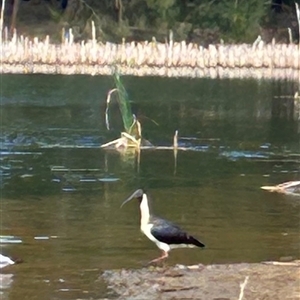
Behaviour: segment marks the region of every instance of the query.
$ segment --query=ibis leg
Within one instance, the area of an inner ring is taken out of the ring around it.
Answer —
[[[162,255],[159,257],[150,261],[148,264],[148,265],[154,263],[156,263],[162,260],[167,258],[168,256],[168,252],[164,251],[162,251]]]

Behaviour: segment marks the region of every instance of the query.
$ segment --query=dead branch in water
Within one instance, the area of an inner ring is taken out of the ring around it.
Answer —
[[[300,181],[290,181],[288,182],[283,183],[273,186],[262,186],[261,189],[272,192],[276,192],[278,193],[296,195],[300,195]]]

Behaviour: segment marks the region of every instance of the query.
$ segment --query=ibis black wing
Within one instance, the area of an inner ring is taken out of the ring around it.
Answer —
[[[198,247],[204,247],[206,246],[195,238],[189,235],[178,226],[166,220],[157,217],[153,217],[150,222],[154,225],[151,229],[151,233],[158,241],[169,244],[177,244],[175,245],[181,244],[194,245]]]

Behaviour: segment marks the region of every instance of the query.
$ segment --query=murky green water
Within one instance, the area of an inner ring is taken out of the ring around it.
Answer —
[[[105,288],[99,277],[102,270],[113,268],[137,268],[159,255],[159,250],[139,232],[139,206],[133,202],[119,209],[123,199],[140,186],[146,188],[154,199],[154,208],[156,213],[179,224],[206,244],[206,250],[180,249],[171,252],[168,264],[192,264],[201,263],[256,262],[264,260],[276,260],[288,256],[299,258],[300,243],[299,234],[299,198],[266,193],[258,188],[263,185],[275,184],[290,180],[299,180],[299,124],[294,120],[290,100],[279,96],[292,96],[297,89],[296,83],[246,80],[172,79],[150,78],[124,78],[124,82],[133,101],[133,109],[142,123],[144,136],[155,145],[171,145],[175,129],[179,129],[180,145],[186,147],[188,151],[179,151],[176,166],[173,152],[168,150],[142,150],[139,166],[133,154],[125,156],[117,152],[99,149],[100,145],[119,136],[121,125],[117,107],[112,107],[112,131],[105,130],[104,114],[106,93],[112,87],[112,80],[106,77],[1,75],[1,169],[1,235],[10,235],[20,239],[19,243],[5,241],[0,245],[3,253],[23,257],[24,263],[4,270],[8,287],[2,290],[2,299],[96,299],[105,296]]]

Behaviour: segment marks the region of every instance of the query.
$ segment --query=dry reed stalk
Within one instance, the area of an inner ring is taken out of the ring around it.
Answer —
[[[35,38],[31,42],[28,38],[18,37],[15,29],[12,39],[2,43],[2,54],[0,62],[3,70],[9,66],[13,70],[24,64],[24,68],[38,71],[44,68],[42,72],[51,73],[51,69],[56,72],[69,73],[74,72],[88,74],[111,74],[112,67],[118,65],[123,74],[127,74],[141,76],[145,75],[168,76],[179,76],[200,77],[204,76],[217,77],[231,77],[231,74],[244,74],[243,68],[248,69],[249,74],[261,73],[269,78],[275,72],[282,73],[281,78],[294,72],[291,76],[295,77],[299,76],[300,49],[298,45],[292,44],[266,44],[258,38],[252,45],[243,44],[239,45],[210,45],[206,48],[195,44],[186,42],[174,43],[170,34],[170,43],[158,43],[153,38],[152,42],[126,43],[124,39],[121,45],[107,42],[105,44],[96,42],[95,29],[91,40],[86,42],[74,43],[73,29],[69,29],[67,37],[62,30],[63,41],[60,45],[51,44],[48,36],[43,42]],[[267,70],[258,70],[265,67]],[[43,63],[45,66],[38,65]]]
[[[4,16],[5,4],[5,0],[2,0],[1,12],[0,21],[0,32],[1,30],[0,39],[1,44],[2,42],[3,28]]]
[[[178,147],[178,130],[176,130],[173,138],[173,145],[174,149],[177,149]]]
[[[170,42],[166,43],[167,51],[167,58],[166,62],[167,66],[171,66],[172,62],[173,52],[173,32],[174,31],[170,30],[169,35],[169,41]]]
[[[295,6],[297,18],[298,24],[298,35],[299,33],[298,37],[299,37],[298,39],[298,43],[300,47],[300,9],[298,3],[295,2]]]
[[[96,63],[97,61],[97,45],[96,34],[96,30],[95,25],[93,20],[92,22],[92,42],[91,55],[91,59],[92,63]]]
[[[92,38],[93,44],[96,44],[96,31],[94,21],[91,22],[92,26]]]
[[[289,27],[288,29],[289,43],[293,43],[293,40],[291,28]]]
[[[68,40],[68,44],[71,45],[73,44],[74,38],[72,28],[70,28],[69,31]]]
[[[86,50],[84,41],[81,41],[80,54],[80,63],[85,63],[86,61]]]

